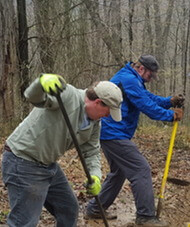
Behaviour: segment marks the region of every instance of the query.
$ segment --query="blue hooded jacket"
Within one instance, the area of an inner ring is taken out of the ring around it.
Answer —
[[[173,106],[170,101],[171,96],[166,98],[152,94],[145,87],[143,78],[131,67],[131,62],[128,63],[112,77],[110,81],[114,83],[122,89],[123,95],[123,100],[121,109],[122,111],[122,120],[119,122],[114,121],[111,116],[102,118],[101,140],[114,140],[131,139],[133,136],[137,127],[140,112],[145,114],[152,119],[156,120],[167,121],[173,121],[174,111],[168,109]]]

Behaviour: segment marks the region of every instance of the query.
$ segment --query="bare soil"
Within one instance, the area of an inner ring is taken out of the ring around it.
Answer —
[[[169,171],[169,180],[166,185],[165,195],[161,218],[168,222],[170,227],[178,227],[189,226],[190,222],[190,135],[188,134],[186,129],[180,127],[178,130],[173,153],[172,160]],[[163,128],[152,127],[146,128],[139,128],[133,140],[138,146],[151,165],[153,183],[155,194],[155,202],[157,205],[164,169],[172,128],[167,126]],[[77,227],[103,227],[104,225],[103,221],[99,220],[84,220],[85,207],[90,198],[87,195],[83,186],[85,179],[85,175],[75,150],[70,150],[58,161],[64,170],[78,199],[80,205],[80,209]],[[133,198],[131,191],[129,182],[127,180],[113,205],[109,208],[109,212],[117,214],[117,219],[108,222],[110,227],[122,227],[133,226],[128,223],[134,223],[136,211]],[[7,216],[9,209],[7,190],[4,186],[0,177],[0,226],[5,226]],[[38,227],[42,227],[46,226],[51,227],[56,226],[53,217],[44,209],[42,212]],[[105,177],[109,169],[107,162],[102,154],[102,164],[103,180]],[[2,148],[5,138],[2,138],[0,142],[0,151]],[[1,160],[2,152],[0,158]]]

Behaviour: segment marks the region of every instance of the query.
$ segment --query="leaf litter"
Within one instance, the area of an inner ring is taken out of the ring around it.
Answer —
[[[169,171],[169,180],[166,185],[164,203],[161,215],[161,218],[168,222],[170,227],[181,227],[185,226],[185,223],[190,223],[190,141],[190,135],[186,135],[186,129],[181,127],[177,133],[176,140],[174,145],[173,154]],[[161,184],[171,133],[172,128],[170,127],[158,128],[153,126],[151,127],[143,127],[138,129],[133,140],[138,145],[139,149],[147,159],[152,169],[152,177],[155,196],[155,203],[157,206]],[[60,166],[62,167],[79,201],[79,207],[80,207],[77,227],[101,227],[105,226],[102,220],[85,220],[84,218],[85,208],[90,198],[85,192],[84,183],[86,179],[82,166],[75,150],[74,149],[66,152],[64,156],[59,161]],[[127,227],[134,226],[135,214],[136,211],[133,198],[130,187],[130,184],[127,179],[116,199],[108,211],[117,214],[117,219],[115,220],[108,221],[110,227]],[[0,175],[0,226],[5,226],[7,215],[9,211],[8,195],[7,190],[2,182],[2,178]],[[51,227],[55,226],[54,218],[43,208],[38,227]],[[102,166],[103,180],[109,171],[109,167],[103,153],[102,156]],[[0,152],[2,149],[5,138],[2,138],[0,144]],[[179,184],[186,181],[185,185]],[[1,153],[0,160],[2,157],[2,151]]]

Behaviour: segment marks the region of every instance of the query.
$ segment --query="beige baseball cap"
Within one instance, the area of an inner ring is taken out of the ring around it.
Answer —
[[[119,87],[113,83],[109,81],[100,81],[94,88],[94,90],[96,94],[106,105],[110,107],[110,114],[114,121],[120,121],[122,120],[121,107],[121,103],[123,100],[122,93]]]

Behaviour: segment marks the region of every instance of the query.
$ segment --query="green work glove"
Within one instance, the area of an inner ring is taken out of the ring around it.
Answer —
[[[57,94],[61,91],[66,88],[66,83],[64,79],[59,75],[53,74],[41,74],[40,77],[40,82],[44,91],[47,93],[52,94]]]
[[[93,182],[94,183],[90,184],[89,185],[88,180],[86,185],[87,191],[87,193],[92,195],[94,196],[98,195],[101,190],[101,185],[99,177],[98,177],[94,175],[92,175],[91,178]]]
[[[185,97],[181,94],[178,95],[174,96],[171,98],[171,101],[172,105],[175,109],[175,107],[180,108],[184,107],[184,105]]]

